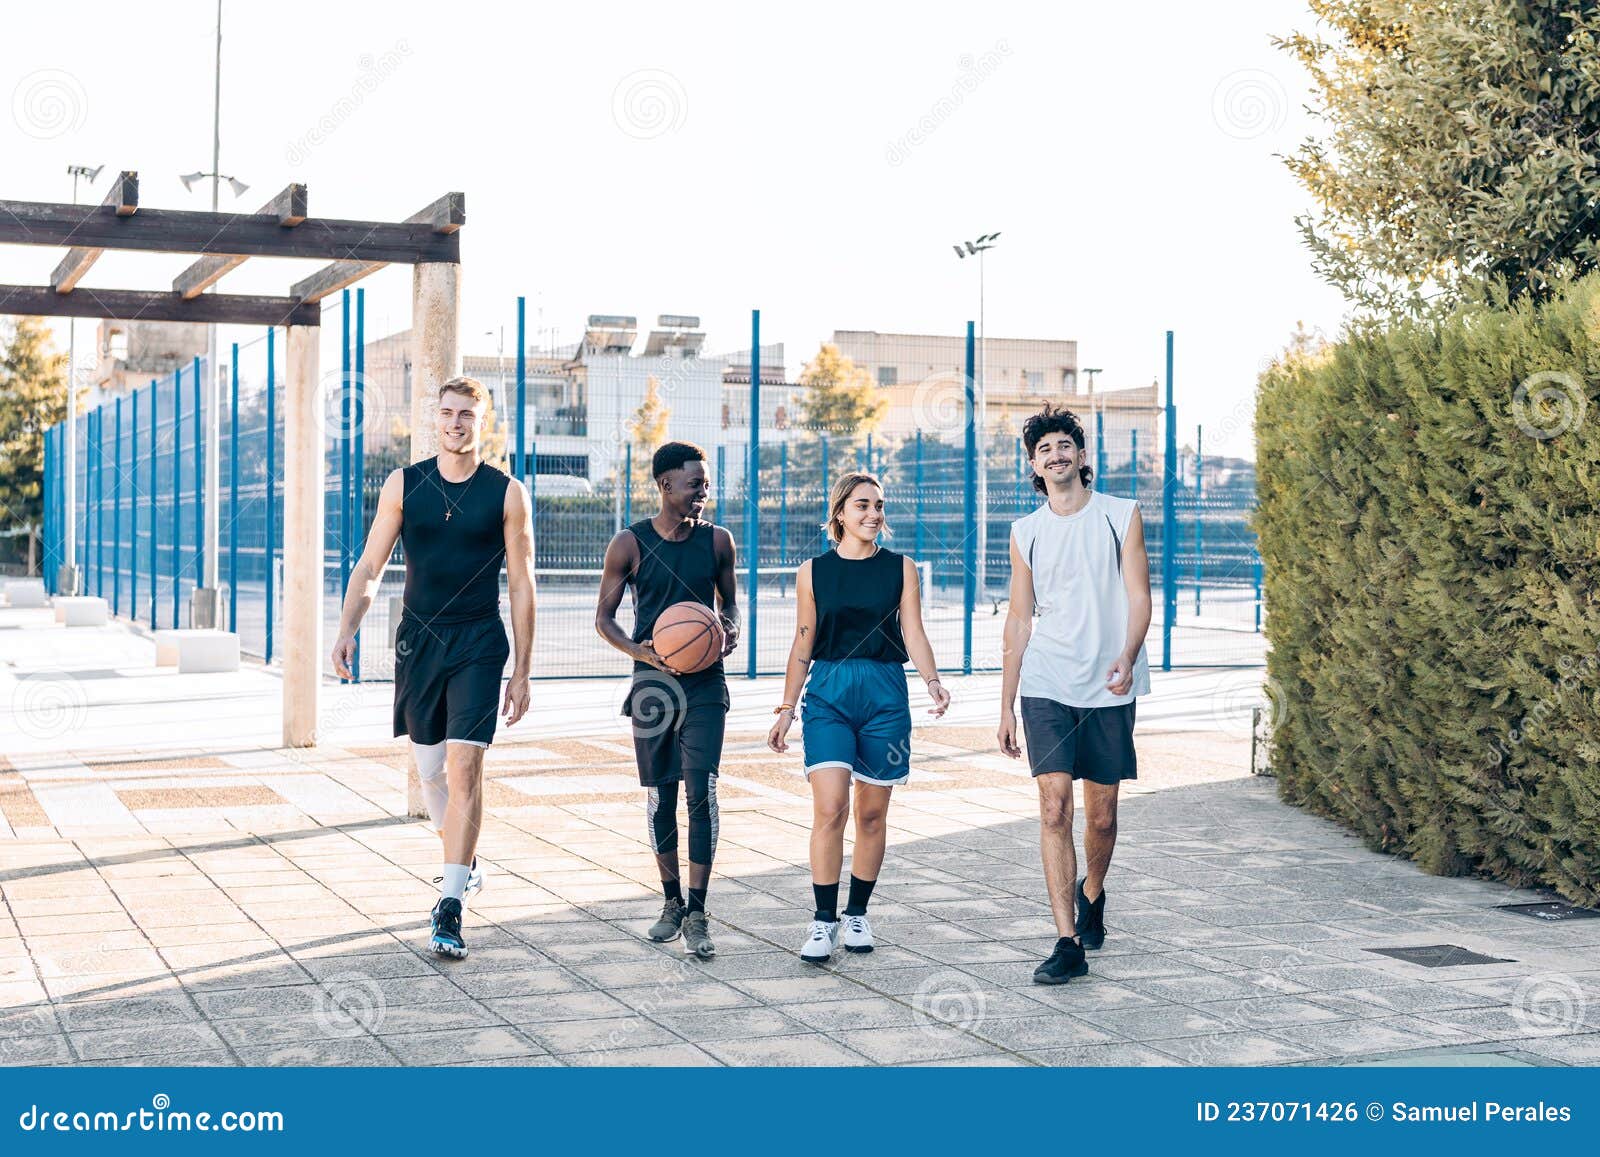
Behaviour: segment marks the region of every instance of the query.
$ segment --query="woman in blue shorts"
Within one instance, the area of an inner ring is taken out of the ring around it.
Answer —
[[[799,954],[807,963],[825,963],[841,940],[849,952],[871,952],[874,938],[865,912],[884,857],[887,807],[893,786],[907,781],[912,727],[904,665],[910,659],[927,684],[936,717],[949,705],[922,622],[917,568],[911,559],[879,545],[879,536],[887,533],[882,486],[870,473],[848,473],[833,486],[825,529],[835,548],[802,564],[797,571],[797,627],[788,662],[784,697],[767,742],[775,752],[785,752],[799,691],[806,688],[801,714],[805,767],[815,803],[810,855],[816,909]],[[845,824],[850,815],[852,780],[856,830],[848,899],[841,919],[837,909]]]

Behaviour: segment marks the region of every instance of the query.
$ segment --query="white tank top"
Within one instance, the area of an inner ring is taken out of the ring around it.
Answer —
[[[1135,662],[1132,686],[1126,695],[1115,695],[1106,687],[1108,672],[1125,646],[1130,605],[1122,575],[1122,548],[1137,502],[1092,491],[1089,501],[1075,514],[1063,516],[1052,511],[1047,503],[1012,525],[1012,540],[1032,573],[1035,604],[1038,616],[1022,658],[1019,691],[1023,697],[1045,698],[1080,708],[1122,705],[1150,692],[1147,657],[1142,643]]]

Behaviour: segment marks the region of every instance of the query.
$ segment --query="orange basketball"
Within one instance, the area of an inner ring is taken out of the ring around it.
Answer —
[[[652,644],[655,651],[674,670],[687,674],[705,670],[719,659],[724,645],[724,632],[714,612],[703,604],[685,601],[669,606],[657,618],[652,631]]]

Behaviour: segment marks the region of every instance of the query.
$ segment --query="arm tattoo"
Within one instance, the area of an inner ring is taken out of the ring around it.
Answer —
[[[809,628],[805,626],[801,626],[799,632],[802,638],[806,636],[809,630]]]

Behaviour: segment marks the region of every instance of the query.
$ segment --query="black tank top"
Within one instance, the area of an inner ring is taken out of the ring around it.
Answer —
[[[904,664],[908,659],[900,625],[899,608],[904,586],[903,555],[881,547],[872,556],[862,559],[848,559],[831,550],[812,559],[811,577],[817,617],[816,635],[812,650],[813,660],[872,659]]]
[[[443,625],[499,616],[499,578],[505,557],[504,504],[509,475],[487,463],[481,463],[466,482],[452,483],[440,476],[436,457],[404,467],[401,539],[405,560],[404,617]]]
[[[714,524],[698,520],[686,539],[679,541],[665,539],[655,530],[652,520],[644,519],[628,527],[639,543],[639,564],[631,579],[635,622],[632,637],[635,643],[651,638],[656,619],[667,607],[680,602],[695,601],[715,610],[717,566],[714,543]],[[682,678],[695,680],[723,677],[723,665],[720,659],[709,668]],[[657,671],[651,665],[635,660],[634,671]]]

